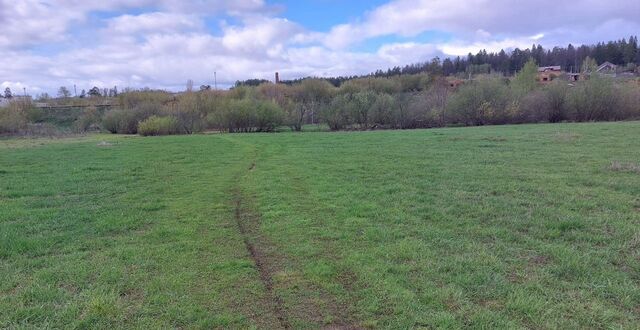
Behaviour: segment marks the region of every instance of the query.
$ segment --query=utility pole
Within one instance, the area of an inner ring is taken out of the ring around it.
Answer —
[[[214,90],[217,90],[217,73],[218,72],[214,71]]]
[[[76,86],[74,83],[74,92],[76,99],[77,97],[77,93]]]

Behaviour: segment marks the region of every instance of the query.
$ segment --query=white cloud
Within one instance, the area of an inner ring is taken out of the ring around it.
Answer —
[[[295,24],[285,19],[275,18],[255,18],[245,22],[244,26],[223,26],[224,35],[222,39],[222,43],[226,49],[232,52],[236,52],[255,56],[266,54],[271,57],[276,56],[280,53],[284,46],[294,36],[300,32],[302,28]]]
[[[160,33],[171,33],[177,31],[201,30],[204,26],[202,19],[194,15],[176,13],[154,12],[152,13],[146,13],[138,15],[124,15],[108,20],[106,31],[109,33],[128,34],[147,33],[159,34]]]
[[[443,44],[438,47],[445,55],[465,56],[470,53],[476,54],[480,50],[485,50],[488,52],[498,52],[504,49],[513,49],[517,48],[524,49],[530,47],[541,39],[544,35],[534,35],[536,36],[527,37],[509,38],[497,40],[486,40],[471,42],[456,41]]]
[[[497,0],[396,0],[378,7],[366,14],[361,20],[336,26],[325,36],[325,46],[332,48],[343,48],[371,37],[390,35],[414,36],[426,31],[433,30],[447,31],[464,36],[471,36],[478,31],[482,31],[483,36],[495,35],[510,36],[535,35],[562,26],[581,31],[588,32],[614,18],[621,21],[638,23],[638,14],[640,10],[640,2],[635,0],[613,0],[604,2],[595,0],[549,0],[527,1]]]

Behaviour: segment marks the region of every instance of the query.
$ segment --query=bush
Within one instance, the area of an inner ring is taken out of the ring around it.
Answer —
[[[511,119],[512,113],[509,104],[510,99],[508,88],[500,79],[492,78],[487,78],[463,85],[457,93],[453,94],[448,105],[448,110],[451,115],[454,122],[461,123],[467,125],[502,124],[507,122]]]
[[[568,101],[567,97],[568,93],[568,85],[564,82],[554,82],[546,87],[544,91],[547,102],[546,107],[544,112],[545,118],[548,122],[559,122],[568,119]]]
[[[270,132],[279,126],[283,124],[285,115],[283,110],[276,104],[272,102],[264,101],[260,101],[255,103],[255,109],[256,115],[255,120],[255,124],[257,131],[264,132]]]
[[[0,134],[12,133],[16,133],[25,128],[28,122],[27,117],[27,113],[25,107],[21,104],[17,102],[11,102],[8,107],[0,108]]]
[[[247,99],[231,100],[222,115],[222,121],[229,132],[248,132],[261,131],[263,132],[272,131],[278,126],[283,125],[284,115],[283,111],[276,103],[248,98]]]
[[[617,87],[616,91],[619,96],[618,104],[620,108],[619,112],[621,117],[624,119],[640,119],[640,90],[636,82],[622,84]]]
[[[619,111],[619,97],[616,92],[613,81],[608,78],[602,77],[597,74],[593,74],[589,80],[580,83],[572,89],[569,95],[570,105],[573,119],[577,121],[584,121],[611,120],[622,119]]]
[[[100,114],[96,107],[91,107],[85,108],[74,124],[75,130],[79,132],[84,132],[88,130],[93,126],[96,126],[100,121]]]
[[[115,109],[117,110],[112,110],[106,113],[103,118],[102,123],[103,128],[107,130],[112,133],[123,134],[136,134],[139,121],[134,111],[129,110]]]
[[[394,99],[392,95],[386,94],[380,94],[377,98],[370,111],[371,123],[373,123],[374,128],[382,127],[383,128],[388,128],[394,126]]]
[[[251,132],[255,119],[255,114],[252,110],[253,103],[248,99],[242,99],[238,100],[231,100],[224,112],[223,121],[225,126],[229,132]]]
[[[205,99],[203,96],[204,93],[189,92],[184,94],[175,102],[169,106],[164,107],[164,114],[173,117],[177,120],[178,125],[183,133],[190,134],[204,130],[206,123]]]
[[[158,115],[162,113],[164,109],[159,105],[153,103],[143,102],[130,109],[118,109],[112,110],[106,113],[103,118],[102,123],[103,128],[112,133],[125,134],[136,134],[137,132],[138,123],[154,115]]]
[[[176,118],[167,116],[165,117],[159,117],[154,115],[140,122],[137,130],[138,134],[145,136],[150,136],[167,135],[178,134],[180,131],[178,120]]]

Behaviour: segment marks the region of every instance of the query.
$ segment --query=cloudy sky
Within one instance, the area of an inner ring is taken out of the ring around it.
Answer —
[[[88,89],[92,86],[146,87],[182,90],[187,79],[192,79],[196,85],[213,83],[213,71],[217,72],[219,86],[228,86],[237,80],[252,78],[272,79],[276,70],[286,79],[308,76],[330,76],[365,73],[393,66],[428,60],[433,57],[462,55],[482,49],[493,50],[530,47],[534,42],[546,46],[591,43],[637,35],[640,31],[640,1],[636,0],[365,0],[228,0],[96,0],[0,0],[0,85],[21,91],[24,86],[31,95],[46,92],[53,94],[62,85]]]

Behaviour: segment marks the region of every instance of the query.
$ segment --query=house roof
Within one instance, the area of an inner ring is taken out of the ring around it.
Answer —
[[[561,66],[546,66],[542,67],[538,67],[538,72],[553,71],[561,71]]]
[[[611,63],[607,61],[603,63],[596,69],[596,72],[599,72],[604,69],[608,67],[615,70],[617,67],[617,65]]]

